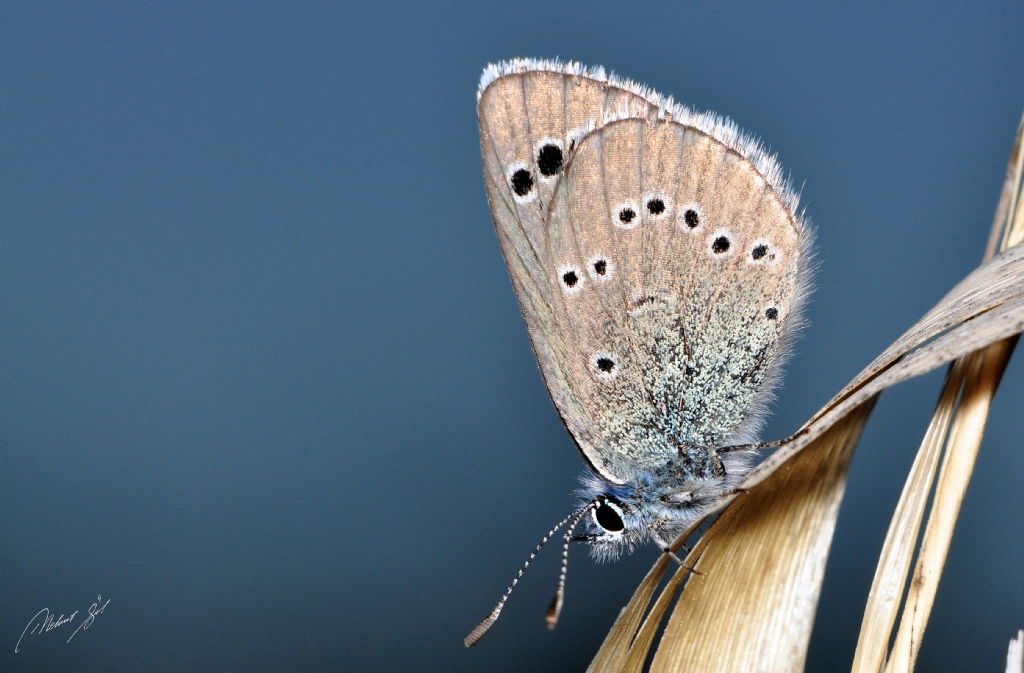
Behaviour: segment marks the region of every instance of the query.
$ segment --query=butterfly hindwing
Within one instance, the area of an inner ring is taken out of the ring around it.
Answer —
[[[582,412],[596,425],[595,445],[607,469],[617,474],[664,464],[682,445],[719,446],[756,422],[796,294],[801,242],[797,223],[770,186],[746,159],[700,131],[674,122],[628,119],[609,123],[585,137],[570,160],[553,201],[548,226],[554,268],[585,267],[601,256],[612,275],[565,293],[553,312],[581,397]],[[610,373],[594,366],[599,357],[613,362]]]

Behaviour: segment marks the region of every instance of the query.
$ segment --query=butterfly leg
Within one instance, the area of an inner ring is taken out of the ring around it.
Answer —
[[[660,501],[663,505],[679,509],[700,509],[723,497],[746,493],[747,489],[735,487],[737,488],[717,490],[693,490],[674,493],[661,497]]]
[[[727,496],[745,494],[748,489],[742,488],[734,488],[730,489],[713,491],[701,491],[700,496],[709,500],[716,500]]]
[[[699,575],[703,573],[688,565],[671,549],[671,546],[655,533],[650,533],[650,534],[653,541],[661,548],[662,552],[666,554],[675,561],[683,568],[692,573]],[[686,550],[686,554],[689,555],[689,549],[685,544],[681,547]]]
[[[728,446],[714,449],[716,454],[735,452],[755,452],[760,450],[777,448],[789,443],[806,434],[807,430],[806,428],[784,439],[767,442],[759,442],[748,444]]]

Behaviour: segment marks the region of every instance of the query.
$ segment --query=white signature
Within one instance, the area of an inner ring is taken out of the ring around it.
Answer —
[[[40,635],[72,622],[78,614],[78,609],[67,616],[61,613],[58,617],[47,608],[42,608],[27,624],[14,650],[18,654],[20,645],[26,633]],[[90,606],[87,611],[88,615],[68,639],[68,643],[80,630],[89,628],[95,620],[97,615],[102,614],[110,600],[103,601],[102,595],[97,595],[97,601]]]

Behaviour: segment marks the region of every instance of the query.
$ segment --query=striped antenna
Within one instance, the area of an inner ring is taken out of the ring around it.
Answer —
[[[544,545],[561,527],[572,519],[574,527],[585,512],[594,506],[594,503],[590,503],[569,515],[548,532],[533,551],[490,614],[475,627],[469,635],[465,638],[464,643],[467,648],[471,647],[478,642],[491,627],[497,619],[507,599],[528,567]],[[563,580],[564,576],[564,559],[563,561]]]
[[[589,506],[580,510],[570,525],[564,537],[561,568],[557,589],[546,616],[546,622],[549,629],[554,629],[557,623],[563,603],[565,582],[567,571],[567,567],[569,546],[573,531],[583,516],[589,511],[593,509],[596,503],[591,503]]]

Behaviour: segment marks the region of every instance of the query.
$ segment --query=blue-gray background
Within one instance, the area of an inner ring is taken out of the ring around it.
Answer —
[[[818,232],[819,288],[767,436],[789,434],[980,261],[1024,97],[1024,9],[1021,5],[529,4],[222,5],[218,4],[5,5],[0,14],[0,664],[3,671],[358,670],[581,670],[656,554],[647,548],[618,563],[598,566],[575,550],[561,627],[548,633],[542,618],[555,583],[557,552],[542,555],[485,641],[466,652],[461,638],[486,614],[539,537],[569,510],[581,462],[545,394],[492,229],[481,177],[474,94],[484,64],[516,56],[559,56],[607,66],[699,108],[725,113],[769,143],[799,185]],[[1002,670],[1007,640],[1024,624],[1024,420],[1019,412],[1024,376],[1019,352],[997,398],[921,654],[922,671]],[[941,381],[941,371],[884,394],[854,459],[807,663],[813,672],[848,668],[877,552]],[[44,606],[63,613],[86,609],[98,593],[112,600],[102,616],[67,645],[68,625],[15,645],[28,619]]]

